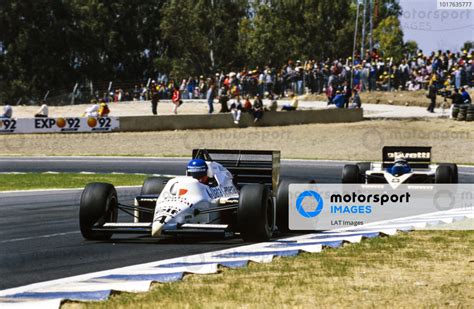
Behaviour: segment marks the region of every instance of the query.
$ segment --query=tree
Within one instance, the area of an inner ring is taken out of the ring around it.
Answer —
[[[416,42],[412,40],[408,40],[404,45],[404,50],[408,57],[412,57],[415,56],[418,50],[418,46],[417,42]]]
[[[374,37],[375,41],[379,44],[380,50],[384,52],[384,57],[393,57],[395,62],[400,60],[403,56],[403,31],[401,30],[400,23],[398,18],[394,16],[389,16],[380,22],[378,26],[374,31]]]
[[[200,0],[196,1],[190,0],[170,0],[163,7],[160,28],[165,49],[164,58],[171,63],[171,76],[185,76],[189,74],[206,74],[216,70],[229,69],[242,65],[242,59],[237,48],[239,39],[238,28],[241,18],[245,16],[247,7],[247,1],[239,0]]]
[[[326,55],[336,56],[349,53],[352,49],[348,41],[353,34],[353,18],[350,0],[321,1],[314,0],[296,1],[273,0],[275,1],[256,1],[253,6],[254,16],[250,16],[242,21],[240,28],[241,47],[247,56],[247,63],[260,66],[270,63],[278,65],[290,59],[300,58],[304,59],[321,58]]]
[[[462,50],[468,52],[472,49],[474,48],[474,41],[468,41],[464,42],[464,43],[462,47]]]

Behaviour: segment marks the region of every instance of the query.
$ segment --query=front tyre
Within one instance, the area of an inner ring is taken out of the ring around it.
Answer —
[[[268,241],[271,237],[273,232],[274,226],[273,222],[274,214],[273,199],[268,188],[261,184],[252,184],[243,186],[240,193],[239,203],[239,207],[237,211],[237,217],[240,234],[244,241],[250,241],[255,242]]]
[[[118,210],[117,206],[118,202],[117,193],[113,185],[106,183],[89,183],[85,188],[82,193],[80,202],[79,221],[81,233],[84,238],[91,240],[107,240],[111,238],[112,234],[111,232],[97,231],[92,230],[96,227],[102,227],[107,222],[117,222],[117,218]]]

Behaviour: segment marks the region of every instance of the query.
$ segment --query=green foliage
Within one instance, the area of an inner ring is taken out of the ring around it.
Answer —
[[[417,42],[410,40],[409,40],[405,43],[404,47],[405,51],[409,57],[412,57],[417,54],[416,53],[418,50],[418,46]]]
[[[384,53],[384,57],[393,57],[394,61],[398,61],[402,58],[403,54],[403,33],[400,27],[400,23],[397,17],[393,16],[390,16],[381,21],[376,29],[374,29],[374,39],[379,42],[380,48]]]
[[[464,43],[462,47],[462,50],[468,52],[472,49],[474,48],[474,41],[468,41],[464,42]]]

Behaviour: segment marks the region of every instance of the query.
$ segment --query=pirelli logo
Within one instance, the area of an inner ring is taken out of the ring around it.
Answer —
[[[388,152],[387,155],[388,158],[393,159],[394,159],[396,154],[400,154],[404,156],[405,159],[431,159],[431,153],[429,152]]]

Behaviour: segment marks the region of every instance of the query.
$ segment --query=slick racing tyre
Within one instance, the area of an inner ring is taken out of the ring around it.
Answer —
[[[342,183],[354,184],[361,183],[360,171],[358,166],[353,164],[348,164],[344,166],[342,173]]]
[[[84,238],[91,240],[107,240],[111,238],[112,234],[111,232],[97,231],[92,230],[96,227],[100,228],[107,222],[117,222],[118,209],[117,206],[118,202],[116,190],[113,185],[106,183],[91,183],[86,186],[81,195],[79,217],[80,229]]]
[[[161,194],[162,191],[170,179],[169,177],[150,177],[146,179],[145,180],[141,189],[141,195],[157,195]]]
[[[365,183],[366,177],[366,171],[370,170],[371,166],[371,163],[369,162],[360,162],[356,164],[359,170],[359,182],[361,183]]]
[[[279,183],[277,188],[276,195],[276,226],[280,232],[288,232],[289,230],[289,186],[292,181],[289,179],[282,179]]]
[[[142,186],[140,195],[160,195],[167,183],[171,178],[167,177],[148,177],[144,182]],[[153,213],[143,212],[138,211],[138,222],[152,222],[153,218]],[[148,208],[154,210],[155,206],[154,201],[153,203],[148,203],[145,205],[140,205],[141,207]]]
[[[450,163],[442,163],[438,165],[441,166],[446,166],[450,168],[451,170],[451,182],[449,183],[458,183],[458,168],[456,164]]]
[[[284,179],[280,178],[280,181],[277,188],[276,193],[276,226],[279,232],[285,233],[290,231],[289,228],[289,185],[292,183],[301,183],[301,180],[297,179],[286,178]],[[307,183],[316,183],[315,179],[310,181],[307,181]]]
[[[273,200],[269,190],[263,184],[253,184],[249,185],[244,185],[241,190],[239,201],[239,207],[237,211],[238,229],[239,227],[240,234],[244,241],[250,241],[254,242],[267,241],[271,238],[274,229],[273,222],[274,213]]]
[[[453,172],[450,166],[446,165],[439,165],[436,170],[435,175],[435,183],[440,184],[446,184],[453,183]]]

